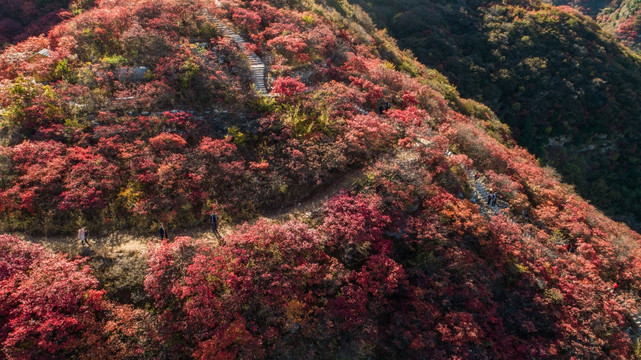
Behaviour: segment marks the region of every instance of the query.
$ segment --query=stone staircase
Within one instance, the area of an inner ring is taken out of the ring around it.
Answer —
[[[627,309],[635,325],[627,328],[625,331],[630,339],[631,339],[633,343],[641,337],[641,309],[632,309],[623,302],[618,298],[616,293],[613,289],[609,289],[609,292],[618,304],[624,308]]]
[[[265,65],[259,56],[254,53],[247,50],[247,42],[242,37],[223,21],[205,12],[202,15],[216,26],[217,30],[221,32],[224,36],[229,38],[237,44],[242,49],[246,52],[249,62],[252,81],[257,92],[262,96],[270,96],[265,83]]]
[[[368,113],[368,111],[367,111],[358,105],[354,104],[354,108],[360,113],[364,115],[367,115]]]
[[[639,312],[637,313],[632,315],[632,318],[634,322],[637,327],[637,329],[641,329],[641,312]]]

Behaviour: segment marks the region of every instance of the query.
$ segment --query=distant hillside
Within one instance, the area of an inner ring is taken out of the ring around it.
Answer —
[[[641,60],[599,29],[597,24],[581,15],[534,2],[529,5],[502,5],[497,2],[471,0],[418,2],[377,0],[372,2],[360,2],[382,27],[386,27],[403,48],[411,49],[423,63],[441,70],[457,87],[463,96],[473,98],[489,106],[512,128],[515,139],[547,164],[556,168],[566,181],[576,186],[578,192],[602,209],[638,228],[641,217],[641,150],[638,145],[641,140]]]
[[[72,1],[68,0],[0,0],[0,48],[13,44],[26,39],[31,36],[37,36],[41,34],[46,34],[50,28],[59,22],[62,18],[62,14],[68,11],[68,7]],[[75,9],[88,1],[85,0],[79,0],[74,2]]]
[[[11,235],[0,235],[0,359],[631,359],[641,354],[641,235],[601,214],[510,137],[510,133],[486,105],[462,97],[443,75],[400,50],[385,32],[377,30],[365,13],[343,1],[288,1],[104,0],[55,26],[46,37],[30,38],[0,52],[0,230],[37,236],[46,245],[56,233],[58,242],[82,246],[81,257],[56,254]],[[532,11],[498,7],[488,13],[502,57],[514,48],[500,29],[513,29],[524,46],[541,46],[545,22],[587,31],[576,18],[558,10]],[[528,60],[497,73],[522,77],[537,69],[552,82],[545,70],[565,64],[555,57]],[[145,246],[119,249],[108,256],[99,250],[113,246],[122,231],[154,237]],[[598,37],[584,45],[577,36],[576,52],[602,51]],[[182,229],[211,234],[201,239],[173,235]],[[558,107],[571,130],[580,116]],[[216,212],[224,237],[214,235],[210,213]],[[79,228],[89,229],[90,246],[79,245]],[[551,135],[570,134],[581,140],[581,134],[551,125]],[[593,86],[631,95],[602,79]],[[574,79],[567,77],[552,91],[566,91]],[[567,53],[568,62],[590,68],[577,56]],[[169,231],[169,239],[160,239],[160,223]],[[529,21],[528,36],[517,25]],[[528,92],[517,98],[525,109]],[[611,120],[604,128],[623,125]]]
[[[634,0],[612,0],[590,1],[576,0],[572,1],[564,0],[555,0],[551,2],[557,5],[567,5],[572,6],[595,19],[603,28],[611,32],[621,41],[628,46],[636,51],[641,50],[641,2]]]
[[[579,10],[583,13],[591,17],[596,18],[600,13],[605,11],[609,12],[613,10],[613,8],[626,2],[621,0],[554,0],[550,1],[546,1],[556,5],[566,5],[574,7]]]

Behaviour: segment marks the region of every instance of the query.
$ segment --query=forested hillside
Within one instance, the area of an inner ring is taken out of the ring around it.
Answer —
[[[379,0],[368,3],[356,1],[372,14],[381,27],[386,27],[403,48],[411,49],[420,61],[443,72],[465,97],[473,98],[490,107],[511,128],[515,139],[548,165],[557,169],[566,181],[576,186],[578,192],[609,214],[638,228],[641,217],[641,174],[639,142],[641,138],[641,105],[637,100],[641,94],[641,63],[640,58],[621,46],[591,20],[568,8],[561,9],[535,2],[516,5],[505,5],[498,2],[474,0],[448,1]]]
[[[116,266],[97,266],[93,243],[87,247],[88,259],[56,254],[12,235],[0,235],[0,359],[112,358],[121,359],[457,359],[629,359],[640,355],[641,236],[603,215],[511,139],[509,131],[485,105],[461,97],[443,75],[426,67],[403,51],[362,12],[343,1],[290,1],[104,0],[54,27],[47,37],[31,38],[0,53],[0,223],[2,230],[39,235],[62,234],[73,240],[79,227],[87,227],[94,238],[109,232],[156,233],[161,222],[173,229],[207,227],[208,214],[216,211],[226,231],[215,241],[186,237],[148,242],[149,250],[119,264],[123,281],[113,281]],[[322,192],[330,199],[312,207],[310,199]]]
[[[547,1],[555,5],[566,5],[571,6],[579,10],[583,13],[591,17],[595,17],[599,15],[602,11],[612,11],[617,5],[625,3],[625,1],[619,0],[554,0],[550,1]]]
[[[636,51],[641,50],[641,37],[638,32],[641,30],[641,3],[636,0],[600,0],[596,1],[580,0],[553,0],[554,5],[569,5],[590,16],[596,20],[603,28],[612,33],[623,43]]]

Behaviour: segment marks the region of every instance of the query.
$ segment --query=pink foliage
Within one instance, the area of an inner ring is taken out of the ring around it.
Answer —
[[[55,256],[46,252],[39,246],[26,244],[13,237],[2,235],[0,239],[0,252],[4,253],[0,264],[3,274],[0,280],[0,320],[0,340],[7,355],[17,359],[40,358],[59,358],[72,356],[80,351],[88,344],[92,343],[92,334],[100,331],[99,318],[105,306],[103,298],[104,290],[98,290],[98,282],[92,277],[89,267],[84,264],[84,260],[68,260],[62,256]]]
[[[234,23],[238,23],[244,27],[250,32],[254,32],[257,31],[261,22],[261,19],[260,15],[253,11],[247,9],[239,8],[234,8],[232,18]]]
[[[366,154],[370,152],[383,150],[392,146],[396,142],[392,141],[398,136],[397,130],[391,125],[387,119],[379,117],[372,113],[365,115],[357,115],[354,117],[346,120],[348,129],[345,135],[346,143],[358,151]]]
[[[325,210],[324,230],[328,236],[328,241],[327,245],[331,251],[338,251],[360,246],[371,247],[375,253],[386,254],[390,251],[390,242],[383,237],[383,229],[390,223],[390,218],[379,211],[380,201],[379,197],[360,195],[354,196],[343,194],[330,199]]]
[[[153,149],[157,151],[178,150],[183,148],[188,144],[179,134],[163,133],[159,134],[159,135],[149,139],[149,142]]]
[[[306,85],[299,80],[291,77],[282,77],[275,80],[272,90],[272,93],[277,94],[284,97],[289,97],[304,93],[307,89]]]

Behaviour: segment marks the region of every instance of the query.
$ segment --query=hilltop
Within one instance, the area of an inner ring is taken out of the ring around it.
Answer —
[[[79,257],[71,258],[9,235],[0,235],[0,341],[5,358],[171,358],[226,359],[271,358],[296,359],[597,358],[629,359],[639,353],[641,261],[640,235],[603,215],[511,139],[510,132],[485,105],[461,97],[444,76],[400,50],[386,33],[375,28],[367,15],[343,1],[288,1],[104,0],[55,26],[46,37],[31,38],[0,53],[1,144],[0,149],[0,213],[2,230],[34,235],[72,237],[81,225],[97,240],[120,231],[154,235],[161,220],[172,231],[170,240],[151,240],[132,249],[115,242],[111,255],[103,245],[81,249]],[[206,228],[209,212],[218,212],[225,236],[173,236],[181,231]],[[493,191],[499,196],[495,205],[486,202]]]

